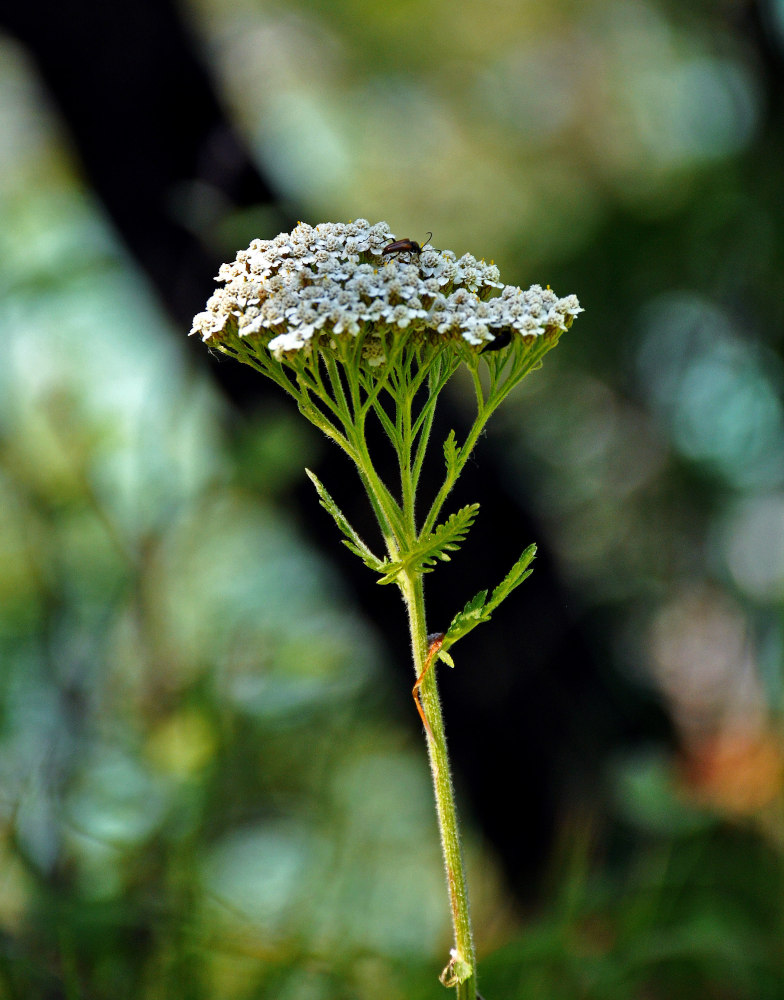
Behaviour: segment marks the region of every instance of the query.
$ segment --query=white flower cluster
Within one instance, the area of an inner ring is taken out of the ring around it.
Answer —
[[[426,246],[419,252],[381,254],[396,239],[384,221],[373,225],[360,218],[352,223],[324,223],[314,227],[301,223],[289,234],[281,234],[271,241],[255,240],[230,263],[221,266],[217,279],[224,284],[209,299],[206,310],[195,317],[191,332],[217,347],[230,347],[236,337],[255,348],[260,342],[278,358],[332,342],[335,337],[364,335],[364,356],[371,365],[384,362],[384,335],[390,332],[431,341],[458,339],[478,348],[492,343],[502,330],[504,345],[516,333],[527,338],[567,328],[581,309],[575,295],[560,299],[551,291],[535,285],[526,291],[500,282],[498,268],[468,254],[458,259],[453,253]]]

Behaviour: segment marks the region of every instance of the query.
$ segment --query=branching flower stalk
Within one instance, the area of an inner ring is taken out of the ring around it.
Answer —
[[[470,504],[441,519],[445,503],[490,416],[524,377],[537,368],[581,310],[575,295],[560,298],[537,285],[525,290],[501,283],[495,265],[424,246],[419,253],[381,254],[396,239],[385,222],[372,225],[361,219],[349,224],[300,225],[270,241],[256,240],[231,263],[220,266],[219,286],[191,329],[213,350],[227,354],[267,375],[295,400],[300,411],[354,461],[383,536],[384,552],[378,555],[357,534],[319,479],[307,469],[321,503],[337,523],[345,545],[378,575],[378,584],[397,586],[406,605],[416,682],[413,692],[425,729],[447,878],[455,944],[440,978],[444,986],[455,987],[458,1000],[476,1000],[476,963],[455,803],[436,681],[436,661],[455,666],[449,650],[477,625],[488,620],[500,603],[530,574],[535,547],[529,546],[492,593],[483,589],[458,612],[444,633],[427,635],[423,578],[459,548],[478,512],[478,504]],[[473,384],[477,415],[464,441],[452,431],[440,445],[445,466],[441,487],[427,510],[416,508],[417,491],[428,451],[438,397],[460,366],[465,365]],[[398,482],[385,483],[368,448],[367,429],[377,421],[397,458]]]

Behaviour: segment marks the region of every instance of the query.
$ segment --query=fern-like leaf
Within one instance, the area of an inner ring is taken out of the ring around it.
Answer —
[[[465,605],[464,609],[455,616],[449,626],[442,647],[442,652],[447,650],[481,623],[489,620],[492,613],[512,591],[532,573],[530,565],[536,553],[536,545],[530,545],[524,552],[506,576],[493,592],[489,600],[487,600],[488,590],[481,591]]]
[[[478,512],[479,504],[471,504],[457,511],[431,532],[418,539],[414,546],[399,559],[387,564],[386,573],[378,582],[382,584],[392,583],[403,571],[410,575],[432,571],[439,561],[450,561],[449,553],[458,549],[462,543]]]
[[[488,614],[501,604],[503,600],[533,572],[531,565],[536,553],[536,544],[531,544],[526,549],[504,579],[494,590],[486,607]]]
[[[456,446],[456,436],[454,430],[450,430],[449,434],[443,445],[444,455],[448,473],[451,473],[456,466],[458,461],[460,449]]]
[[[469,632],[477,625],[489,618],[485,611],[485,602],[488,594],[488,590],[481,591],[465,605],[464,609],[455,616],[449,626],[443,645],[449,647]]]
[[[340,531],[345,537],[342,541],[352,552],[361,558],[366,565],[377,572],[385,573],[389,565],[389,560],[382,560],[375,556],[352,527],[347,519],[316,475],[310,470],[306,468],[306,472],[316,488],[319,498],[320,505],[332,516]]]

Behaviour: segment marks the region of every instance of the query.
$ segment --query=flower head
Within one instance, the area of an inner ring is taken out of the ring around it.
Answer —
[[[458,259],[452,252],[423,248],[420,254],[390,259],[382,257],[382,250],[396,239],[386,223],[359,219],[351,223],[323,223],[314,227],[304,223],[272,240],[255,240],[230,263],[221,265],[217,279],[222,284],[209,299],[206,310],[196,315],[191,331],[212,347],[241,357],[263,351],[280,361],[294,361],[302,352],[329,351],[347,337],[362,343],[361,357],[370,368],[384,364],[389,337],[444,348],[451,346],[478,352],[492,344],[502,331],[505,345],[517,337],[527,340],[567,329],[581,309],[575,295],[560,299],[550,290],[534,284],[527,291],[500,283],[498,268],[467,253]]]

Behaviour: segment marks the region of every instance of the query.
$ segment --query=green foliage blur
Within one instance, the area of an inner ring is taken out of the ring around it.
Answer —
[[[680,750],[618,758],[605,775],[612,816],[592,813],[589,799],[565,821],[542,905],[523,914],[511,902],[491,853],[467,825],[466,843],[485,1000],[661,1000],[784,998],[784,763],[781,722],[784,573],[784,481],[782,132],[766,99],[764,70],[726,3],[671,8],[645,0],[503,4],[194,0],[185,8],[236,121],[283,193],[310,212],[308,220],[386,219],[396,233],[496,259],[505,281],[577,293],[587,311],[538,375],[499,414],[495,431],[514,487],[527,492],[546,526],[582,617],[607,651],[607,665],[662,693],[676,724]],[[350,605],[332,568],[310,552],[279,499],[321,445],[283,406],[237,433],[217,392],[172,332],[86,185],[25,53],[0,39],[0,1000],[351,1000],[437,997],[450,933],[424,750],[400,724],[379,638]],[[232,258],[253,219],[206,215],[191,221]],[[784,21],[781,4],[771,4],[767,30],[782,53]]]

